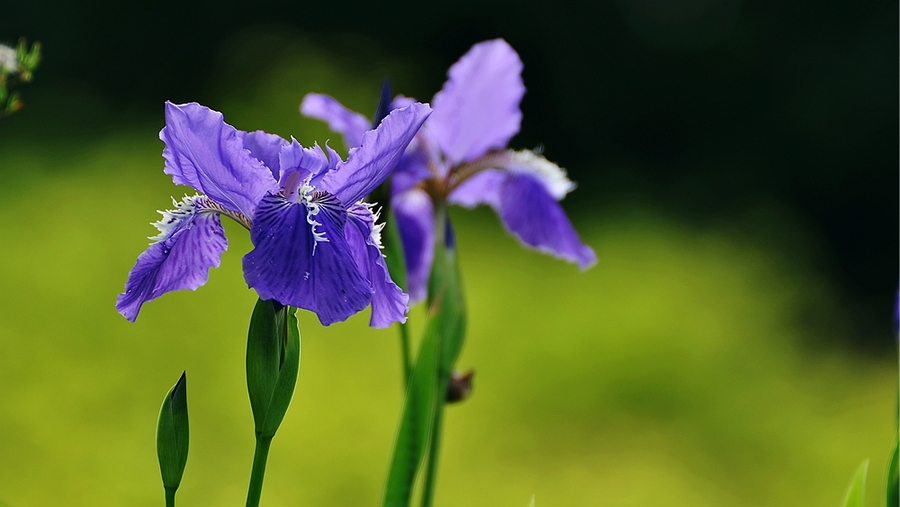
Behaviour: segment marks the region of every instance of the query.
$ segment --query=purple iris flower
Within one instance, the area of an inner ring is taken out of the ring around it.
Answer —
[[[433,100],[433,112],[408,148],[393,175],[391,209],[396,213],[407,263],[408,289],[413,302],[424,299],[434,252],[434,205],[437,200],[470,208],[484,203],[494,208],[507,229],[525,245],[575,263],[584,270],[596,262],[595,252],[583,243],[558,202],[575,187],[563,169],[535,152],[506,150],[507,143],[519,130],[522,115],[519,106],[525,90],[521,77],[522,63],[517,54],[504,40],[498,39],[477,44],[449,69],[447,82]],[[369,123],[364,116],[347,109],[329,96],[308,93],[300,107],[304,115],[326,121],[332,129],[342,134],[348,146],[358,146]],[[398,96],[393,103],[394,108],[410,104],[410,99]]]
[[[325,326],[343,320],[372,304],[371,326],[384,327],[406,319],[408,297],[391,281],[380,248],[380,225],[376,225],[377,212],[360,200],[388,176],[431,111],[427,105],[417,103],[392,111],[376,129],[361,133],[358,148],[351,150],[346,162],[326,145],[327,154],[318,145],[308,148],[261,131],[246,133],[226,124],[222,114],[195,103],[180,105],[166,103],[166,125],[159,134],[164,143],[165,173],[171,175],[176,184],[191,186],[199,193],[174,203],[176,209],[162,212],[163,218],[155,224],[160,233],[139,257],[115,306],[130,322],[136,319],[142,304],[170,291],[197,288],[206,282],[209,268],[218,266],[227,244],[220,216],[230,217],[248,229],[254,248],[243,258],[244,278],[262,299],[314,311]]]

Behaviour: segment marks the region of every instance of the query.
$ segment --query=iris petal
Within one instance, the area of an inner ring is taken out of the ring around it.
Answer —
[[[321,94],[309,93],[304,97],[300,107],[301,114],[308,117],[318,119],[326,122],[331,130],[341,134],[348,149],[362,145],[362,136],[371,126],[371,121],[362,115],[348,109],[332,97]]]
[[[391,210],[395,213],[401,237],[407,270],[407,285],[406,289],[410,296],[410,302],[415,303],[424,300],[427,294],[427,285],[434,253],[434,214],[433,207],[430,197],[420,189],[412,189],[393,196]]]
[[[525,91],[521,76],[522,63],[515,51],[502,38],[476,44],[449,69],[447,82],[434,98],[434,112],[426,126],[437,141],[446,158],[453,164],[471,161],[493,148],[503,148],[519,130],[522,116],[519,106]]]
[[[277,135],[267,133],[263,131],[246,132],[242,131],[237,131],[238,137],[242,141],[243,147],[249,150],[251,155],[262,162],[265,166],[269,168],[275,181],[279,180],[280,176],[280,165],[279,156],[281,148],[289,142]]]
[[[593,250],[582,242],[562,208],[540,180],[532,175],[517,173],[509,173],[500,188],[500,207],[498,211],[507,229],[527,245],[544,252],[578,264],[581,269],[585,269],[596,263],[597,258]]]
[[[255,289],[263,300],[273,299],[283,304],[306,309],[316,313],[324,326],[343,320],[365,308],[372,300],[373,288],[357,267],[351,248],[345,238],[340,216],[336,216],[325,206],[318,207],[318,214],[312,214],[306,204],[287,201],[281,197],[269,195],[261,200],[251,231],[251,239],[255,248],[245,256],[243,262],[245,278],[249,286]]]
[[[279,155],[280,165],[282,172],[279,184],[287,190],[286,185],[288,179],[291,173],[299,173],[299,180],[304,181],[309,177],[320,177],[330,169],[330,165],[329,160],[324,151],[316,144],[310,148],[305,148],[292,138],[291,142],[283,146]]]
[[[379,328],[389,327],[393,322],[406,322],[406,313],[408,309],[409,296],[402,291],[393,281],[390,276],[380,246],[379,231],[375,225],[375,217],[367,206],[363,204],[356,204],[348,210],[349,222],[346,232],[347,239],[356,254],[357,263],[371,281],[375,291],[372,301],[372,311],[369,326]]]
[[[351,204],[357,202],[383,182],[396,166],[408,145],[431,112],[430,106],[418,103],[414,103],[406,108],[395,110],[385,117],[376,129],[365,132],[360,147],[351,149],[346,162],[339,162],[335,170],[326,174],[319,187],[335,195],[341,202]]]
[[[500,189],[507,176],[505,172],[495,169],[488,169],[480,172],[467,179],[454,189],[450,194],[448,199],[451,203],[463,206],[469,208],[473,208],[481,204],[487,204],[499,210],[500,204]]]
[[[252,217],[256,205],[266,193],[275,191],[275,180],[271,171],[245,148],[235,128],[225,123],[222,114],[195,103],[176,105],[166,102],[166,127],[161,130],[160,137],[166,144],[163,154],[166,161],[164,173],[172,175],[175,184],[188,185],[205,194],[228,209]]]
[[[152,244],[139,256],[135,265],[129,274],[124,293],[117,297],[116,308],[125,318],[132,322],[136,320],[142,304],[171,291],[186,289],[194,290],[207,282],[209,268],[219,266],[222,253],[227,249],[227,240],[218,214],[197,212],[195,207],[190,213],[177,217],[177,222],[166,224],[169,228],[163,238]],[[164,219],[172,215],[164,215]]]

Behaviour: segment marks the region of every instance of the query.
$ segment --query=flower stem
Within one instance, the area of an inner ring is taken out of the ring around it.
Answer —
[[[437,475],[442,428],[443,415],[445,406],[447,383],[447,378],[441,373],[442,378],[439,379],[437,392],[438,396],[434,414],[428,456],[427,467],[425,473],[425,479],[423,485],[421,507],[432,507]]]
[[[165,488],[165,501],[166,507],[175,507],[175,497],[176,489],[169,488]]]
[[[258,436],[256,441],[256,445],[246,505],[248,507],[258,507],[261,494],[266,465],[267,457],[272,439],[272,437]]]
[[[399,323],[401,355],[403,374],[403,385],[404,393],[408,386],[412,367],[410,357],[410,344],[409,329],[405,323]]]

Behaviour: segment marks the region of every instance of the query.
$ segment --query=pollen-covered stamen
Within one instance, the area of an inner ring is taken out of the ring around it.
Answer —
[[[191,227],[191,219],[196,215],[207,213],[217,213],[231,218],[249,230],[252,225],[251,220],[241,213],[229,210],[204,195],[196,194],[192,196],[186,196],[180,201],[172,200],[175,210],[157,211],[162,215],[162,219],[152,224],[160,231],[158,235],[147,238],[154,242],[159,242],[167,240],[184,227]]]

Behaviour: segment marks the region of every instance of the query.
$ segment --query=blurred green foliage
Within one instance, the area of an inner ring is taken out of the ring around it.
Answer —
[[[436,505],[524,506],[534,493],[540,506],[751,506],[839,505],[853,468],[865,457],[882,464],[894,439],[897,367],[892,358],[863,357],[810,344],[836,330],[816,324],[815,316],[843,314],[829,283],[806,265],[803,246],[783,249],[741,234],[727,221],[699,228],[650,208],[622,205],[575,217],[576,225],[601,258],[597,266],[583,274],[569,264],[520,248],[489,212],[453,210],[469,312],[468,342],[458,366],[477,370],[473,397],[447,409]],[[160,505],[154,436],[159,397],[184,369],[191,377],[191,460],[178,493],[184,505],[228,505],[244,498],[254,446],[254,428],[244,377],[245,335],[256,296],[244,283],[239,262],[251,246],[244,230],[228,223],[230,246],[208,284],[194,292],[173,293],[146,305],[133,325],[114,312],[114,302],[161,209],[185,192],[162,174],[162,104],[154,123],[104,131],[83,130],[71,136],[0,139],[0,161],[5,179],[0,189],[0,245],[0,445],[0,497],[12,505]],[[294,399],[268,459],[266,505],[377,505],[402,404],[396,330],[369,330],[367,314],[325,329],[307,312],[299,312],[304,358]],[[374,109],[381,75],[352,73],[324,56],[298,50],[248,86],[222,89],[207,102],[238,128],[292,134],[302,143],[338,137],[296,113],[301,96],[308,91],[329,92],[361,112]],[[423,309],[414,310],[413,336],[419,336]],[[883,484],[883,469],[872,466],[870,483]]]
[[[33,74],[41,60],[40,43],[36,42],[31,45],[30,50],[25,38],[19,40],[17,47],[13,48],[0,44],[0,117],[12,114],[20,110],[23,106],[18,91],[12,89],[19,85],[30,82],[33,78]]]
[[[865,507],[865,499],[866,479],[869,461],[865,460],[854,475],[853,479],[847,491],[843,505],[843,507]]]

